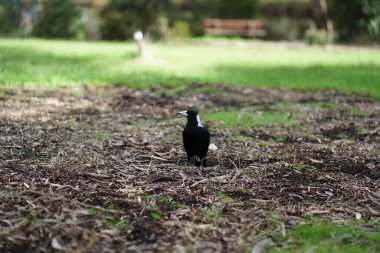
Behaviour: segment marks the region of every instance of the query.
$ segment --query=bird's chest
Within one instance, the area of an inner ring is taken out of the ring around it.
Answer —
[[[192,126],[186,126],[183,132],[183,139],[185,147],[199,147],[208,146],[209,139],[209,135],[206,133],[206,129],[202,127]]]
[[[204,157],[207,153],[210,137],[207,128],[190,125],[187,125],[184,130],[183,133],[183,137],[184,147],[189,157],[190,156],[195,155],[197,156]]]
[[[201,138],[202,138],[203,132],[203,131],[202,127],[194,126],[186,126],[183,131],[183,137],[190,141],[191,140],[195,140]]]

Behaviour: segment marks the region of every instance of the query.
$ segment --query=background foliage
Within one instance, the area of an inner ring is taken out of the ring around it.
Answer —
[[[34,28],[33,34],[39,37],[52,38],[76,38],[80,37],[83,33],[83,26],[81,22],[81,11],[79,6],[70,0],[45,0],[43,3],[43,11]]]
[[[268,32],[268,39],[277,40],[298,40],[303,39],[305,32],[310,26],[312,22],[311,18],[311,6],[309,0],[261,0],[258,4],[258,10],[259,18],[264,19],[266,24],[266,28]]]
[[[38,0],[31,0],[27,1],[21,0],[0,0],[0,35],[2,34],[6,36],[27,36],[29,31],[26,31],[23,27],[23,19],[22,21],[23,12],[29,14],[28,16],[29,20],[28,21],[32,23],[36,21],[38,14]]]
[[[363,0],[363,12],[368,18],[367,27],[369,34],[378,37],[380,37],[380,1],[376,0]]]
[[[151,31],[153,37],[163,37],[167,26],[162,18],[166,16],[169,9],[170,5],[168,0],[159,0],[155,1],[145,0],[111,0],[104,8],[101,13],[103,20],[103,24],[101,28],[102,37],[105,39],[116,40],[122,40],[131,38],[134,32],[141,29],[144,33]],[[160,22],[162,24],[156,24]]]
[[[369,35],[376,39],[380,34],[380,1],[376,0],[353,0],[349,1],[329,0],[327,2],[329,6],[329,16],[333,19],[335,28],[338,35],[338,39],[343,41],[362,40],[367,40]]]
[[[165,39],[173,35],[185,37],[203,35],[203,19],[208,18],[259,18],[265,20],[268,33],[267,39],[274,40],[299,40],[309,36],[306,31],[313,27],[311,0],[242,0],[238,1],[220,0],[109,0],[106,5],[96,5],[96,1],[88,1],[72,0],[0,0],[0,33],[4,36],[26,36],[31,35],[49,38],[77,38],[82,36],[84,31],[82,21],[93,24],[98,23],[96,34],[86,37],[120,40],[131,39],[133,31],[142,30],[149,33],[151,39]],[[349,1],[327,0],[328,6],[328,16],[333,22],[336,38],[341,41],[354,41],[359,42],[378,41],[380,37],[380,0],[353,0]],[[25,28],[25,14],[28,14],[33,29]],[[99,20],[93,20],[89,19],[88,13],[94,13]],[[96,6],[90,11],[91,6]]]

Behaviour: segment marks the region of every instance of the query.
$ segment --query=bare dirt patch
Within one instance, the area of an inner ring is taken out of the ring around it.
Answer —
[[[380,103],[365,96],[344,94],[333,91],[315,92],[260,89],[215,85],[211,91],[203,85],[194,85],[171,96],[158,86],[144,91],[118,87],[85,88],[83,94],[76,96],[64,93],[53,93],[36,96],[25,92],[4,97],[0,100],[0,252],[49,252],[55,249],[70,252],[165,252],[191,250],[198,252],[240,252],[251,249],[253,244],[269,233],[279,233],[297,223],[315,217],[341,223],[359,217],[365,221],[378,221],[380,217]],[[290,103],[303,117],[297,117],[297,124],[283,125],[254,126],[250,128],[228,127],[219,122],[204,121],[212,132],[212,141],[219,148],[209,154],[209,167],[203,171],[203,177],[199,176],[194,168],[187,172],[181,137],[184,119],[175,117],[175,111],[196,107],[202,111],[231,110],[273,111],[278,102]]]

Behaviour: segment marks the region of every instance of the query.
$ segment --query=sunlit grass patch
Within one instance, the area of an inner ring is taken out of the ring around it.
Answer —
[[[285,112],[265,112],[257,113],[251,112],[229,111],[218,111],[220,112],[205,113],[204,117],[207,121],[222,122],[229,127],[236,127],[249,128],[255,125],[265,125],[278,124],[291,125],[296,123],[295,119],[290,117],[289,113]]]
[[[95,42],[71,41],[57,41],[33,39],[18,40],[2,39],[0,43],[0,61],[2,65],[0,72],[0,83],[2,87],[36,87],[53,90],[58,88],[69,87],[74,89],[80,84],[98,85],[103,84],[115,84],[138,88],[142,88],[152,85],[168,84],[174,86],[182,86],[194,82],[199,82],[207,84],[233,84],[272,88],[286,88],[310,90],[327,89],[334,89],[351,92],[364,93],[376,98],[380,98],[380,74],[378,70],[380,66],[380,53],[376,51],[335,49],[327,50],[320,48],[300,48],[296,50],[282,47],[249,47],[245,48],[229,47],[214,47],[209,45],[175,44],[154,44],[148,45],[155,56],[153,61],[145,61],[136,59],[137,46],[130,42]]]
[[[375,228],[374,231],[365,231],[354,226],[344,225],[340,225],[324,222],[326,223],[318,223],[298,225],[293,227],[290,232],[290,240],[286,243],[287,247],[275,248],[269,252],[274,253],[279,252],[283,253],[304,252],[327,253],[333,252],[342,253],[348,252],[353,253],[380,252],[380,227]]]
[[[221,199],[225,201],[230,202],[234,201],[234,198],[230,196],[226,193],[222,191],[218,191],[216,195]]]
[[[340,103],[340,104],[335,103],[323,102],[308,102],[300,105],[307,109],[317,109],[322,111],[339,110],[343,110],[349,112],[356,115],[357,116],[362,117],[366,116],[364,112],[359,108],[348,104],[344,104]]]

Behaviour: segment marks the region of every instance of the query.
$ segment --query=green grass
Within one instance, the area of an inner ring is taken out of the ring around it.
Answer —
[[[216,195],[221,199],[225,200],[223,201],[233,202],[234,200],[235,199],[224,192],[222,191],[218,191]]]
[[[194,45],[168,44],[155,44],[150,47],[155,56],[155,60],[150,61],[135,60],[136,46],[132,43],[127,43],[64,41],[53,41],[32,39],[24,40],[10,40],[0,39],[0,86],[41,86],[53,89],[59,86],[64,86],[76,84],[120,84],[135,87],[145,87],[152,84],[165,84],[171,86],[185,85],[190,82],[217,83],[237,84],[276,88],[319,89],[331,88],[354,92],[367,93],[376,98],[380,98],[380,51],[339,49],[303,48],[292,49],[276,47],[254,48],[235,48]]]
[[[337,109],[342,110],[346,110],[344,111],[350,112],[360,117],[362,117],[366,116],[364,112],[359,108],[348,104],[337,104],[322,102],[309,102],[302,105],[304,106],[311,109],[317,109],[326,111],[331,110]]]
[[[160,213],[159,207],[157,205],[153,204],[149,205],[145,205],[143,206],[144,210],[147,210],[145,211],[149,212],[150,217],[154,220],[161,220],[163,219]]]
[[[129,225],[123,218],[121,214],[122,212],[115,213],[113,212],[118,210],[111,204],[111,205],[106,206],[105,210],[101,210],[93,208],[89,209],[90,214],[95,218],[101,222],[104,228],[111,229],[116,229],[120,231],[124,236],[128,235],[131,229]]]
[[[268,125],[276,123],[279,124],[284,124],[289,125],[294,124],[295,120],[289,119],[288,113],[284,112],[263,112],[259,114],[251,112],[229,111],[222,111],[218,112],[204,113],[203,118],[209,121],[219,122],[223,122],[226,126],[231,127],[236,127],[236,126],[244,128],[249,128],[255,125]]]
[[[220,209],[216,209],[214,210],[206,208],[202,210],[204,218],[207,223],[215,223],[219,221],[222,217],[223,215],[223,211]]]
[[[179,201],[174,200],[170,195],[161,195],[159,199],[159,203],[173,209],[177,209],[181,207],[183,204]]]
[[[318,223],[316,224],[310,224],[298,225],[292,228],[290,232],[290,246],[283,248],[276,248],[271,250],[270,253],[275,253],[279,252],[284,253],[305,252],[309,249],[313,248],[313,253],[327,253],[332,252],[343,253],[348,252],[353,253],[380,252],[380,231],[378,226],[377,231],[369,232],[357,229],[353,226],[342,226],[331,223]]]

